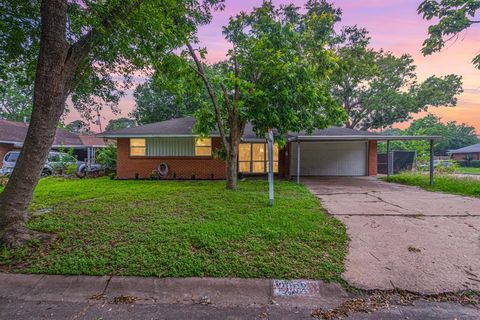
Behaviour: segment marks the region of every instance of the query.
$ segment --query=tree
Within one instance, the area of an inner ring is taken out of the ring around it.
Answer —
[[[196,130],[206,135],[214,129],[218,129],[224,146],[227,165],[227,189],[237,188],[237,164],[238,148],[247,122],[251,122],[258,136],[264,136],[269,128],[275,129],[279,139],[289,131],[311,131],[315,128],[323,128],[345,120],[345,113],[330,95],[330,88],[327,75],[333,71],[334,59],[330,51],[324,50],[332,34],[336,16],[326,10],[317,15],[318,8],[326,2],[308,1],[307,12],[302,14],[293,6],[275,8],[271,1],[264,1],[262,6],[254,9],[250,14],[243,13],[231,19],[223,32],[232,47],[228,52],[228,59],[214,65],[208,65],[202,61],[205,51],[194,49],[190,42],[187,46],[189,54],[194,63],[193,69],[203,82],[211,100],[210,104],[203,105],[196,114]],[[313,42],[316,50],[309,51]]]
[[[91,133],[90,127],[88,123],[82,120],[74,120],[65,126],[65,130],[66,130],[73,133],[80,134],[80,133],[89,134]]]
[[[413,121],[406,130],[394,129],[383,132],[385,134],[390,134],[414,136],[439,136],[440,138],[434,145],[434,153],[437,155],[446,155],[448,150],[453,150],[478,143],[478,139],[474,127],[464,123],[459,124],[453,120],[445,123],[441,121],[441,118],[432,114],[428,114],[427,116]],[[420,157],[429,155],[429,143],[425,141],[404,141],[402,142],[392,142],[392,149],[401,150],[416,150]],[[383,146],[383,151],[386,151]]]
[[[374,50],[368,47],[370,39],[366,30],[358,27],[346,27],[341,32],[336,41],[335,48],[339,58],[339,69],[332,75],[333,87],[333,93],[337,100],[342,105],[349,116],[346,126],[350,128],[369,129],[385,128],[393,124],[411,119],[411,115],[426,110],[430,107],[447,106],[455,106],[457,102],[456,96],[463,91],[461,77],[456,75],[449,75],[442,77],[431,76],[422,83],[418,83],[412,57],[406,54],[398,57],[388,52]]]
[[[136,104],[135,108],[131,114],[139,124],[144,124],[163,121],[181,117],[189,116],[193,115],[202,103],[206,101],[206,96],[205,92],[197,87],[181,92],[176,89],[171,87],[172,83],[175,83],[183,79],[167,79],[157,74],[145,83],[138,86],[134,93]]]
[[[447,42],[457,39],[460,33],[475,24],[480,22],[475,16],[480,8],[480,1],[474,0],[423,0],[416,11],[423,16],[424,19],[429,20],[436,19],[437,23],[428,27],[428,38],[424,41],[422,51],[423,55],[429,55],[435,52],[441,51]],[[480,53],[472,61],[477,68],[480,68]]]
[[[0,119],[4,119],[14,121],[23,121],[25,118],[30,119],[32,108],[33,88],[33,84],[28,82],[27,71],[24,65],[17,66],[11,65],[7,67],[1,65],[0,61]],[[8,72],[4,72],[8,69]]]
[[[105,130],[108,131],[115,130],[132,127],[136,125],[136,120],[124,117],[123,117],[121,118],[115,119],[111,119],[108,123]]]
[[[21,64],[35,65],[32,117],[22,151],[9,181],[0,197],[0,241],[10,246],[20,246],[33,239],[48,240],[52,236],[33,232],[24,226],[28,219],[27,208],[31,200],[34,189],[40,177],[40,172],[54,139],[55,129],[64,110],[66,100],[69,95],[79,111],[87,113],[92,103],[102,101],[108,104],[115,104],[122,93],[118,88],[124,88],[131,84],[131,74],[136,70],[150,70],[165,53],[173,50],[195,31],[198,24],[209,21],[211,5],[221,4],[221,0],[180,0],[176,1],[144,0],[78,1],[57,0],[28,1],[6,0],[1,2],[0,29],[0,55],[5,66]],[[124,85],[118,87],[113,76],[123,75]]]

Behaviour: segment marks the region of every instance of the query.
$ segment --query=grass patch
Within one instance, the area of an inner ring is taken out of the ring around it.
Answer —
[[[480,197],[480,180],[472,178],[463,178],[450,175],[435,175],[434,180],[434,185],[432,188],[429,184],[429,177],[427,174],[408,172],[381,178],[386,181],[409,185],[418,186],[431,191],[438,191],[467,196]]]
[[[284,181],[276,181],[276,205],[272,208],[268,206],[268,184],[264,181],[250,181],[240,182],[238,191],[225,190],[223,181],[113,181],[106,178],[79,180],[71,179],[47,178],[40,181],[29,210],[32,216],[28,224],[31,229],[58,234],[59,240],[48,246],[33,244],[27,248],[12,250],[0,246],[0,270],[13,272],[76,275],[129,275],[171,277],[209,276],[219,277],[280,278],[302,278],[340,281],[347,244],[346,230],[342,223],[326,214],[315,197],[303,186]]]
[[[455,170],[455,173],[466,174],[480,175],[480,168],[472,167],[460,167]]]

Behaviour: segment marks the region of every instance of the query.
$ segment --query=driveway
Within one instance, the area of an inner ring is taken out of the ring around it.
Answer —
[[[389,289],[398,288],[425,294],[469,290],[480,290],[480,199],[426,191],[419,188],[384,182],[372,177],[345,178],[341,177],[330,178],[302,178],[302,182],[320,199],[323,206],[327,211],[345,223],[351,240],[343,278],[353,286],[366,289]]]

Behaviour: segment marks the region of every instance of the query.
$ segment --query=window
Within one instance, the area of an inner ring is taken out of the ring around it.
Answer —
[[[239,172],[248,173],[264,173],[268,172],[268,145],[265,143],[241,143],[239,147]],[[273,169],[274,173],[278,173],[278,151],[279,153],[278,145],[274,144],[273,151]]]
[[[196,140],[195,147],[195,156],[211,156],[212,154],[212,143],[211,138],[200,138]]]
[[[137,139],[130,139],[130,155],[133,156],[145,156],[146,154],[146,139],[141,139],[135,138]]]

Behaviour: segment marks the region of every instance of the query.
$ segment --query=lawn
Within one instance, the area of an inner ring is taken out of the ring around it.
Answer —
[[[472,167],[460,167],[455,170],[455,173],[465,174],[469,174],[480,175],[480,168]]]
[[[32,216],[28,225],[31,229],[58,234],[58,240],[50,245],[31,244],[28,248],[12,250],[0,246],[0,270],[12,272],[80,275],[128,275],[172,277],[210,276],[215,277],[300,278],[331,280],[339,281],[347,246],[346,228],[337,220],[326,214],[315,197],[303,186],[285,181],[276,181],[276,203],[274,207],[268,207],[268,184],[264,181],[240,181],[238,191],[225,190],[223,181],[118,181],[105,178],[84,180],[72,179],[47,178],[41,180],[36,190],[30,212]]]
[[[381,178],[386,181],[410,185],[420,186],[425,189],[433,191],[440,191],[455,194],[469,196],[480,197],[480,180],[472,178],[462,178],[449,175],[435,175],[434,180],[434,185],[432,188],[429,184],[429,177],[427,174],[408,172]]]

